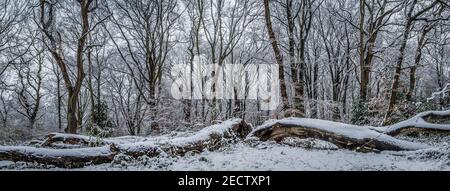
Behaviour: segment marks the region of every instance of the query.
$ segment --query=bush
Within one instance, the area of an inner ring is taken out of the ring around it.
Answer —
[[[89,126],[89,134],[92,135],[100,137],[109,137],[113,134],[114,126],[114,125],[108,116],[108,107],[106,103],[107,102],[102,101],[98,103],[94,106],[94,108],[91,123]]]
[[[353,124],[357,125],[361,125],[368,124],[369,122],[368,118],[369,112],[368,108],[367,103],[366,103],[359,99],[355,100],[351,109],[350,118],[350,122]]]

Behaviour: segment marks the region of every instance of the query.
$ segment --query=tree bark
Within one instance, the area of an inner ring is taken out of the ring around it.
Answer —
[[[86,165],[86,163],[93,164],[98,164],[107,163],[112,161],[116,153],[110,150],[109,146],[100,147],[96,148],[90,148],[74,149],[71,151],[78,153],[85,153],[83,154],[73,154],[68,151],[67,153],[68,149],[48,149],[44,148],[22,147],[0,146],[0,160],[20,161],[29,162],[36,162],[41,164],[52,165],[57,167],[72,168],[78,168],[82,167]]]
[[[275,34],[273,30],[271,18],[270,7],[269,0],[264,0],[264,4],[265,20],[266,25],[270,42],[275,56],[278,67],[278,75],[280,83],[280,89],[282,102],[281,105],[281,110],[284,111],[290,107],[288,100],[288,96],[286,87],[283,60],[280,49],[279,49],[277,40]]]
[[[359,12],[360,16],[359,27],[359,55],[360,75],[360,101],[364,102],[366,101],[367,93],[367,89],[369,77],[370,68],[367,67],[365,63],[365,35],[364,31],[365,13],[365,0],[360,0],[359,5]]]
[[[286,11],[288,27],[289,49],[289,56],[291,71],[293,86],[293,111],[288,115],[294,117],[302,117],[305,115],[304,96],[303,78],[301,74],[304,71],[300,69],[302,64],[303,66],[304,56],[300,56],[300,63],[296,61],[295,56],[295,50],[294,29],[294,22],[292,12],[292,8],[293,0],[286,0]],[[300,54],[304,54],[304,48],[303,48]],[[301,46],[305,46],[302,43]]]
[[[364,127],[323,120],[299,118],[290,118],[269,122],[255,129],[249,136],[253,136],[257,137],[262,141],[272,140],[280,142],[287,137],[314,138],[330,142],[341,148],[345,148],[362,152],[377,152],[385,150],[414,150],[426,148],[428,146],[397,139],[392,137],[406,131],[431,132],[439,132],[450,133],[450,110],[446,111],[431,111],[421,113],[412,118],[396,124],[384,127]],[[356,137],[354,132],[359,132]]]
[[[375,138],[370,138],[358,139],[350,137],[337,134],[333,132],[325,131],[321,129],[318,129],[289,124],[277,123],[267,129],[256,132],[255,135],[260,138],[261,141],[272,140],[280,142],[285,138],[289,137],[310,138],[314,138],[330,142],[341,148],[353,150],[360,152],[377,152],[385,150],[392,150],[396,151],[405,150],[410,150],[399,145],[394,144],[387,142],[381,141]]]

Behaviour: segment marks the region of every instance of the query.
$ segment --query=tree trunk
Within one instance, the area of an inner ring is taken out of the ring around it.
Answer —
[[[416,84],[416,71],[419,66],[420,66],[420,62],[422,57],[422,50],[425,46],[427,42],[426,37],[429,32],[434,28],[437,23],[438,22],[436,22],[429,25],[426,25],[422,30],[421,34],[419,38],[415,56],[414,65],[410,67],[409,80],[409,89],[406,95],[406,99],[409,101],[413,101],[412,97],[414,93]],[[442,7],[439,14],[443,11]]]
[[[66,133],[76,134],[77,132],[78,126],[77,113],[78,99],[78,95],[73,93],[72,91],[69,91],[68,95],[67,108],[67,126],[65,130]]]
[[[282,122],[272,125],[265,129],[255,132],[255,136],[259,137],[261,141],[269,140],[273,140],[279,142],[283,141],[286,137],[313,138],[318,139],[330,142],[334,144],[340,148],[344,148],[361,152],[377,152],[385,150],[392,150],[396,151],[405,150],[410,150],[410,149],[402,147],[402,145],[380,140],[376,138],[369,138],[369,137],[360,139],[349,136],[343,136],[331,131],[327,131],[322,129],[306,127],[301,125],[294,125],[288,123],[284,124]]]
[[[360,0],[359,5],[359,12],[360,16],[359,27],[359,55],[360,75],[360,101],[365,102],[367,97],[367,91],[370,69],[371,68],[366,68],[369,66],[366,66],[365,61],[365,35],[364,31],[365,9],[365,0]]]
[[[450,110],[445,111],[432,111],[424,112],[420,113],[413,117],[407,120],[385,127],[382,132],[392,136],[394,136],[407,133],[418,132],[440,133],[441,132],[448,134],[450,130]]]
[[[288,115],[294,117],[302,117],[305,115],[304,100],[304,96],[302,78],[301,72],[304,70],[300,70],[300,65],[302,65],[304,60],[304,56],[300,56],[300,63],[296,62],[295,55],[295,51],[294,28],[294,22],[293,17],[291,12],[292,6],[292,0],[286,0],[286,12],[288,24],[289,51],[289,55],[291,71],[293,87],[293,111]],[[303,55],[304,48],[300,51]],[[302,43],[301,46],[305,46]]]
[[[350,63],[351,49],[350,40],[347,28],[347,25],[345,25],[346,46],[345,60],[345,64],[343,84],[344,90],[343,88],[341,100],[342,102],[342,111],[341,120],[344,122],[347,111],[347,94],[349,86],[350,70]]]
[[[91,111],[90,112],[90,120],[89,118],[90,123],[87,128],[88,128],[87,131],[90,131],[95,122],[95,115],[97,111],[95,105],[96,107],[95,99],[96,101],[95,97],[93,85],[93,79],[92,81],[93,75],[93,70],[92,55],[92,51],[90,48],[87,52],[88,66],[88,72],[87,87],[89,92],[90,102]]]
[[[385,150],[413,150],[429,148],[429,146],[397,139],[391,136],[397,135],[406,131],[431,132],[443,132],[447,134],[450,132],[450,110],[446,111],[430,111],[421,113],[412,118],[390,126],[380,127],[364,127],[323,120],[316,119],[294,118],[290,118],[268,122],[261,126],[256,128],[249,136],[254,136],[263,141],[272,140],[280,142],[287,137],[312,138],[323,140],[334,144],[339,147],[364,152],[377,152]],[[359,133],[355,137],[355,132]]]
[[[310,103],[311,115],[310,113],[311,118],[318,118],[319,106],[318,102],[319,98],[318,91],[319,90],[318,83],[318,62],[314,62],[312,70],[312,76],[309,78],[312,78],[311,91]]]
[[[371,78],[372,62],[375,55],[374,50],[376,41],[379,33],[382,27],[386,24],[384,18],[387,17],[395,12],[393,9],[386,11],[387,3],[389,1],[383,1],[383,3],[379,8],[379,12],[376,19],[372,18],[375,16],[372,9],[369,13],[369,17],[372,22],[367,23],[367,34],[365,31],[365,26],[364,28],[366,10],[365,9],[368,3],[364,0],[360,0],[359,10],[360,14],[359,33],[359,50],[360,58],[359,62],[360,70],[360,96],[359,101],[363,104],[370,99],[370,82]],[[367,42],[365,41],[367,36]]]
[[[394,109],[394,107],[397,101],[398,91],[399,91],[400,79],[402,69],[402,65],[404,57],[404,53],[406,46],[410,30],[411,22],[407,22],[406,28],[402,36],[402,39],[401,44],[399,50],[399,55],[397,59],[393,81],[392,85],[390,89],[390,95],[388,109],[383,123],[385,126],[388,122],[388,120],[392,113]]]
[[[61,79],[58,71],[55,71],[57,80],[56,82],[57,86],[56,90],[57,92],[57,107],[58,129],[62,130],[62,110],[61,112],[62,104],[61,85]]]
[[[279,49],[275,34],[272,26],[270,9],[269,0],[264,0],[264,4],[265,20],[269,38],[276,60],[278,67],[278,72],[280,84],[281,100],[282,98],[281,108],[282,112],[289,108],[290,108],[290,106],[288,100],[288,96],[286,87],[283,60],[280,49]]]

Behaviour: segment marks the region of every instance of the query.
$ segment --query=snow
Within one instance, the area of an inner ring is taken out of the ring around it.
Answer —
[[[368,127],[354,125],[337,122],[322,120],[318,119],[302,118],[287,118],[285,119],[277,120],[273,120],[269,121],[262,125],[254,129],[248,136],[253,136],[254,133],[263,129],[269,128],[276,124],[281,124],[301,126],[301,127],[308,128],[318,129],[340,135],[360,140],[365,139],[377,139],[377,140],[396,145],[408,150],[413,150],[429,148],[426,144],[416,143],[397,139],[388,135],[375,131]]]
[[[55,133],[51,133],[52,137],[55,139],[60,138],[64,140],[71,139],[69,138],[74,138],[86,141],[87,142],[97,142],[108,144],[123,144],[133,142],[141,142],[146,140],[146,138],[145,137],[133,136],[126,136],[111,138],[100,138],[93,136],[80,135],[72,134]]]
[[[209,126],[203,129],[191,136],[175,138],[168,141],[167,144],[173,145],[176,146],[182,146],[190,144],[209,139],[210,135],[218,135],[222,136],[226,133],[230,131],[230,127],[231,127],[240,123],[241,123],[242,119],[236,118],[234,118],[215,125]]]
[[[183,135],[172,134],[155,137],[150,137],[145,139],[141,139],[136,142],[131,142],[124,144],[115,144],[122,150],[133,152],[138,152],[144,150],[146,147],[151,149],[156,148],[162,145],[168,145],[172,146],[181,147],[188,145],[197,143],[203,141],[205,141],[209,139],[211,135],[218,135],[222,136],[226,133],[230,131],[230,127],[234,125],[238,124],[243,120],[236,118],[235,119],[231,119],[218,124],[212,125],[205,128],[197,132],[193,133],[187,133]],[[110,142],[118,143],[116,138],[115,140],[109,139]]]
[[[423,118],[423,117],[431,114],[438,115],[450,115],[450,110],[446,110],[448,111],[430,111],[421,113],[410,119],[387,127],[386,132],[394,131],[400,128],[410,126],[419,126],[422,128],[426,128],[444,130],[450,130],[450,124],[434,124],[426,122]]]
[[[0,169],[1,169],[8,166],[14,165],[15,163],[11,161],[0,161]]]
[[[134,136],[122,136],[120,137],[110,138],[106,138],[102,140],[105,143],[112,144],[110,143],[117,144],[123,144],[137,142],[142,142],[147,140],[147,138],[146,137]]]
[[[56,149],[40,148],[25,146],[0,146],[0,153],[3,153],[16,151],[20,151],[21,153],[28,154],[36,156],[49,157],[54,157],[52,158],[63,156],[73,157],[92,156],[109,156],[111,153],[110,148],[109,146],[97,147],[88,148],[66,149]]]
[[[149,149],[155,149],[159,146],[157,144],[151,141],[146,141],[144,142],[130,143],[117,145],[117,147],[121,150],[125,150],[129,152],[144,152]]]
[[[114,161],[110,163],[98,165],[93,165],[78,169],[65,169],[31,163],[3,161],[0,161],[0,170],[46,170],[57,171],[64,170],[87,171],[173,171],[268,171],[272,170],[289,171],[300,171],[304,170],[321,171],[357,171],[361,170],[368,171],[418,171],[427,171],[431,170],[450,171],[450,153],[449,136],[440,138],[422,138],[410,141],[426,142],[436,147],[434,148],[415,151],[386,151],[379,153],[362,153],[343,149],[325,148],[319,150],[315,148],[321,147],[322,143],[311,140],[316,143],[309,148],[295,147],[284,144],[280,144],[273,142],[263,142],[249,139],[244,142],[240,142],[215,151],[206,151],[198,154],[188,153],[183,157],[172,157],[168,155],[162,155],[153,158],[145,156],[142,156],[137,159],[123,155],[117,155]]]
[[[444,97],[445,95],[445,93],[450,92],[450,83],[447,83],[444,88],[440,91],[432,93],[431,97],[427,98],[427,102],[428,102],[435,99],[439,96],[440,96]]]
[[[268,122],[256,128],[245,140],[214,151],[205,151],[200,153],[190,152],[181,157],[161,154],[155,157],[143,156],[135,158],[122,154],[118,154],[111,163],[87,166],[79,169],[65,169],[33,163],[0,161],[0,170],[44,170],[109,171],[137,170],[142,171],[211,171],[258,171],[279,170],[283,171],[312,170],[338,170],[390,170],[437,170],[450,171],[450,136],[426,138],[405,138],[406,140],[397,139],[380,133],[367,127],[356,126],[342,123],[313,119],[288,118]],[[278,143],[270,141],[262,142],[250,135],[254,132],[270,126],[276,123],[299,125],[303,127],[315,128],[347,136],[357,139],[372,138],[381,139],[385,141],[393,141],[397,144],[414,147],[417,151],[385,151],[378,153],[362,153],[344,149],[340,149],[335,145],[326,141],[313,139],[300,139],[292,138]],[[224,135],[228,131],[230,126],[240,122],[238,118],[205,128],[197,133],[176,133],[155,137],[125,137],[106,139],[110,141],[122,141],[122,144],[117,144],[123,149],[139,149],[151,147],[156,148],[161,145],[168,144],[180,145],[208,139],[211,134],[219,134]],[[9,146],[2,146],[0,150],[6,151],[19,149],[23,152],[27,152],[42,156],[56,157],[61,155],[80,156],[86,156],[102,154],[107,155],[111,154],[109,146],[90,148],[64,149],[55,149]],[[433,145],[432,149],[424,145]]]
[[[57,139],[55,138],[60,138],[64,140],[71,138],[75,138],[87,141],[92,141],[96,139],[95,137],[82,135],[72,134],[53,133],[49,134],[54,138]]]
[[[358,153],[346,150],[333,151],[327,150],[308,150],[300,148],[290,147],[279,145],[269,145],[264,149],[249,147],[243,144],[240,144],[224,153],[216,152],[211,152],[196,156],[178,159],[172,166],[167,167],[172,170],[243,170],[260,170],[264,171],[271,170],[291,171],[296,170],[445,170],[449,170],[448,166],[444,166],[442,161],[424,161],[418,160],[412,161],[407,159],[407,157],[396,156],[386,153],[377,154],[373,153]]]
[[[28,146],[0,146],[0,153],[19,152],[28,155],[53,158],[57,158],[62,156],[73,157],[107,156],[110,156],[114,154],[109,144],[114,144],[115,147],[126,153],[132,152],[147,153],[155,153],[164,155],[164,152],[159,152],[160,147],[169,145],[170,146],[180,147],[208,140],[211,135],[218,135],[222,136],[231,131],[230,128],[237,124],[241,123],[242,119],[234,119],[228,120],[218,124],[207,127],[196,133],[188,133],[183,136],[172,137],[178,134],[172,134],[151,138],[137,137],[131,136],[106,139],[101,139],[94,137],[79,135],[60,134],[58,133],[51,134],[55,138],[67,139],[72,138],[82,139],[88,142],[94,141],[95,140],[103,143],[107,143],[107,145],[100,147],[75,148],[69,149],[62,149],[40,148]],[[70,145],[66,144],[57,143],[56,146],[67,148],[70,148]]]
[[[136,159],[124,156],[118,156],[114,162],[106,164],[88,166],[80,169],[70,169],[77,171],[121,171],[125,170],[138,171],[243,171],[269,171],[273,170],[286,171],[300,171],[304,170],[321,171],[325,170],[338,171],[357,171],[361,170],[368,171],[393,171],[415,170],[424,171],[435,170],[450,171],[450,151],[449,146],[441,141],[439,148],[416,151],[393,151],[377,153],[361,153],[348,150],[321,150],[293,147],[272,142],[261,142],[255,145],[243,142],[212,152],[207,151],[199,154],[178,157],[162,156],[153,158],[145,157],[140,157]],[[4,161],[0,163],[0,169],[14,168],[24,169],[43,168],[33,164],[15,163]],[[68,170],[59,168],[51,168],[43,170]]]
[[[287,137],[282,140],[282,144],[288,145],[290,146],[306,148],[311,149],[324,149],[335,150],[339,149],[339,147],[329,142],[317,139],[311,138],[302,139],[297,137]]]
[[[241,123],[242,119],[235,118],[233,119],[227,120],[217,124],[206,127],[201,130],[197,132],[190,132],[184,133],[178,132],[174,132],[170,134],[160,136],[152,137],[127,136],[111,138],[99,138],[91,136],[79,135],[56,133],[52,133],[53,138],[62,138],[63,140],[71,138],[81,139],[87,142],[93,142],[97,141],[101,143],[108,144],[114,144],[118,146],[123,149],[131,151],[138,151],[138,148],[152,147],[156,147],[162,145],[183,146],[207,140],[212,135],[218,135],[222,136],[230,131],[230,127],[235,125]],[[53,144],[56,146],[67,146],[67,144],[59,145],[61,144]]]
[[[420,113],[413,117],[407,120],[394,124],[390,126],[380,127],[369,127],[372,129],[380,132],[387,133],[391,132],[407,127],[418,127],[426,129],[428,129],[445,130],[450,131],[450,124],[435,124],[427,122],[423,119],[423,117],[432,114],[440,116],[445,115],[450,115],[450,110],[446,110],[448,111],[428,111]]]

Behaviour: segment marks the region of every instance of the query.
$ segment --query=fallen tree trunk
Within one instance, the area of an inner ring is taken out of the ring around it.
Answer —
[[[108,146],[90,148],[70,149],[59,149],[39,148],[23,146],[0,146],[0,160],[5,160],[17,162],[17,161],[30,162],[36,162],[42,164],[53,165],[58,167],[71,168],[75,168],[82,167],[88,163],[91,164],[98,164],[107,163],[113,160],[116,153],[111,151],[110,147]]]
[[[404,150],[414,150],[426,148],[428,147],[426,145],[400,140],[390,136],[365,127],[335,122],[316,119],[294,118],[288,118],[286,119],[271,121],[255,129],[249,136],[254,136],[258,137],[263,141],[270,140],[281,141],[287,137],[314,138],[330,142],[341,148],[350,149],[363,152],[376,152],[386,150],[391,150],[395,151]]]
[[[163,139],[156,142],[152,139],[146,141],[136,142],[129,142],[123,143],[120,138],[109,139],[101,143],[106,145],[99,147],[94,147],[71,149],[62,149],[40,148],[25,146],[0,146],[0,160],[33,162],[67,168],[74,168],[81,167],[87,164],[98,164],[111,162],[117,154],[124,154],[136,157],[145,155],[150,157],[154,157],[164,153],[171,155],[183,155],[189,151],[200,152],[209,149],[217,149],[225,143],[234,141],[245,138],[251,130],[251,126],[247,124],[241,119],[232,119],[216,125],[209,126],[190,136],[182,137],[171,139]],[[88,143],[86,136],[82,136],[59,134],[52,134],[43,142],[43,146],[48,146],[55,142],[59,141],[71,144],[79,143],[84,144]]]
[[[45,140],[38,144],[42,147],[59,148],[67,148],[63,145],[73,145],[89,147],[92,146],[98,146],[106,144],[100,139],[96,137],[72,134],[52,133],[51,133],[46,136]],[[66,146],[69,147],[71,146]]]
[[[170,137],[166,136],[154,137],[137,137],[131,136],[102,139],[87,136],[53,133],[48,135],[44,141],[40,144],[41,148],[18,146],[0,146],[0,160],[20,161],[54,165],[58,167],[72,168],[81,167],[87,164],[98,164],[111,162],[117,154],[124,154],[135,157],[144,156],[154,157],[163,154],[171,156],[182,156],[189,152],[201,152],[207,149],[213,150],[249,136],[254,136],[263,141],[270,140],[281,141],[287,137],[310,138],[318,139],[332,143],[338,147],[364,152],[376,152],[386,150],[415,150],[429,148],[425,145],[397,139],[389,135],[396,135],[406,130],[417,129],[421,131],[450,131],[450,124],[434,124],[438,122],[448,122],[450,111],[435,112],[435,111],[421,113],[408,120],[386,127],[365,127],[316,119],[292,118],[270,121],[258,127],[249,134],[252,127],[240,119],[233,119],[207,127],[196,133],[180,137]],[[73,146],[79,146],[84,148],[68,149],[59,148],[69,148]]]
[[[373,127],[372,129],[385,133],[392,136],[398,135],[407,132],[445,132],[450,133],[450,110],[445,111],[429,111],[421,113],[407,120],[389,126],[383,127]]]
[[[214,150],[226,144],[232,143],[245,138],[249,134],[252,129],[250,125],[246,124],[242,119],[232,119],[219,124],[210,126],[205,128],[191,136],[161,139],[157,141],[150,141],[113,145],[113,150],[135,157],[144,155],[151,156],[156,156],[161,153],[165,153],[174,156],[182,156],[188,152],[201,152],[207,149]]]
[[[75,146],[86,147],[95,147],[114,144],[122,144],[138,142],[143,142],[149,139],[145,137],[133,136],[126,136],[110,138],[101,138],[93,136],[79,135],[75,134],[49,133],[46,137],[41,143],[35,144],[41,147],[52,148],[71,148],[71,145]]]

